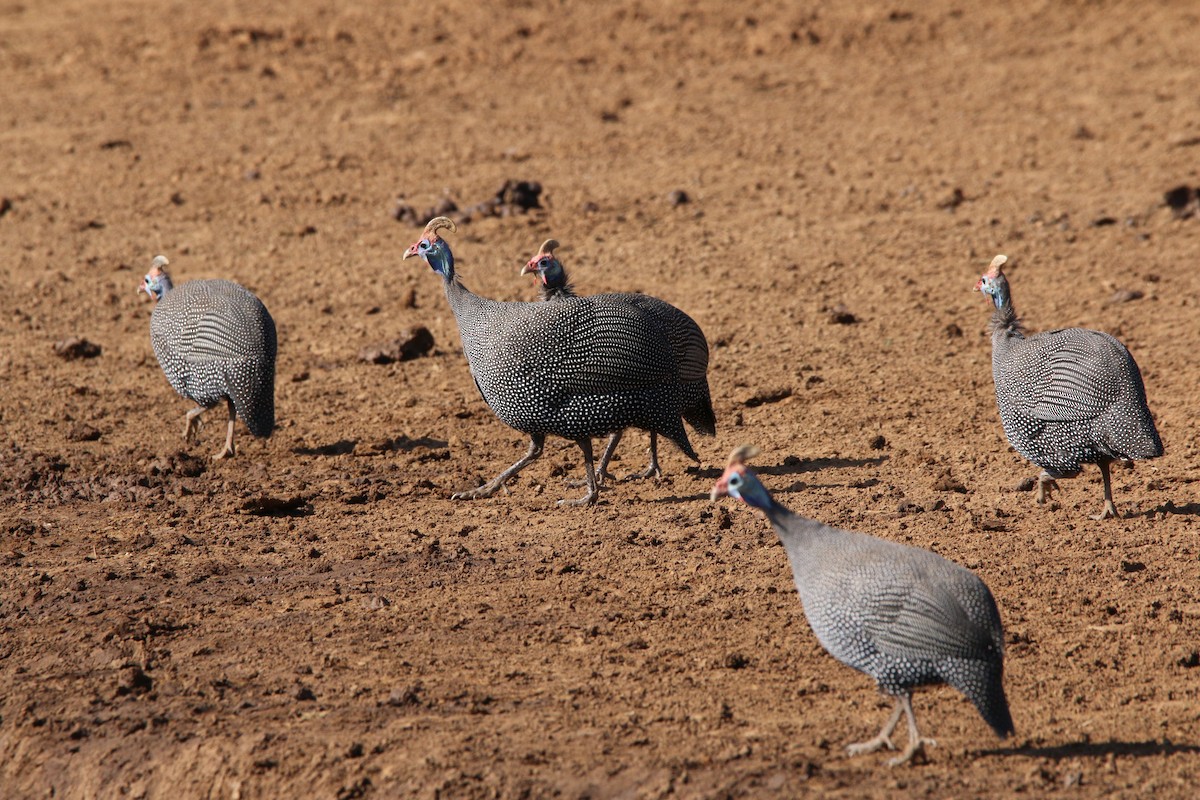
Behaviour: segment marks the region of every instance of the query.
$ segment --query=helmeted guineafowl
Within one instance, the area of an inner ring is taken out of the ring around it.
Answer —
[[[974,287],[989,296],[995,306],[990,325],[993,349],[993,374],[999,413],[1008,441],[1020,454],[1043,469],[1038,479],[1037,503],[1045,503],[1057,479],[1077,476],[1083,463],[1096,463],[1102,475],[1105,504],[1101,513],[1091,518],[1098,520],[1116,516],[1111,490],[1110,463],[1162,456],[1163,446],[1147,404],[1146,395],[1139,368],[1124,344],[1103,332],[1078,328],[1051,330],[1026,337],[1013,304],[1008,281],[1002,269],[1008,258],[999,254]]]
[[[716,424],[707,377],[709,350],[707,341],[698,324],[686,313],[659,298],[637,293],[614,293],[591,296],[596,300],[629,303],[647,312],[660,322],[665,330],[678,368],[684,394],[683,419],[701,434],[711,436],[716,434]],[[560,245],[556,240],[550,239],[543,243],[539,251],[521,270],[522,275],[532,273],[537,276],[540,297],[544,300],[551,301],[576,296],[564,266],[554,252]],[[616,431],[611,435],[597,468],[598,479],[612,478],[607,468],[624,431]],[[657,435],[650,432],[650,462],[646,470],[634,476],[643,478],[662,475],[657,456]]]
[[[575,504],[593,503],[598,493],[590,438],[628,427],[639,427],[668,437],[690,458],[698,461],[679,416],[683,395],[668,343],[653,317],[628,304],[598,302],[590,298],[571,298],[555,303],[501,302],[481,297],[468,290],[456,276],[453,253],[438,231],[457,229],[452,220],[441,216],[429,221],[421,238],[408,249],[403,258],[420,257],[443,279],[445,294],[458,325],[465,354],[477,386],[490,409],[507,425],[531,436],[528,453],[485,485],[452,495],[455,500],[489,497],[510,477],[541,455],[546,435],[551,434],[575,441],[583,452],[588,490]]]
[[[139,289],[157,301],[151,316],[151,343],[160,365],[171,386],[184,397],[198,404],[186,414],[185,441],[193,440],[202,413],[225,399],[229,413],[225,444],[213,459],[235,455],[234,440],[235,419],[240,417],[254,436],[269,437],[275,428],[274,387],[277,344],[275,323],[263,304],[254,294],[234,282],[218,279],[189,281],[176,288],[163,268],[170,262],[163,256],[156,256]]]
[[[992,729],[1003,739],[1015,731],[1003,686],[1003,630],[996,604],[987,586],[971,571],[929,551],[833,527],[802,517],[775,502],[743,461],[755,453],[750,447],[737,449],[711,492],[712,500],[728,495],[763,511],[785,547],[805,614],[819,642],[834,658],[874,678],[880,690],[896,699],[894,712],[875,738],[848,746],[850,756],[894,747],[890,737],[903,713],[907,718],[908,745],[889,765],[906,763],[930,741],[920,737],[912,710],[911,690],[924,685],[949,684],[967,697]]]

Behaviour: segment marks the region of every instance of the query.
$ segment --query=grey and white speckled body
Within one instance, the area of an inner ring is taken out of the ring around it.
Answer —
[[[1037,502],[1044,503],[1056,479],[1075,476],[1083,464],[1095,463],[1100,470],[1104,487],[1104,509],[1094,519],[1115,517],[1109,464],[1119,460],[1129,461],[1162,456],[1163,446],[1147,404],[1145,388],[1137,365],[1124,345],[1108,334],[1082,328],[1057,329],[1026,337],[1013,304],[1008,281],[1001,268],[1008,258],[1000,254],[975,287],[990,296],[995,307],[991,321],[993,348],[993,373],[998,408],[1006,435],[1012,447],[1044,470],[1039,477]]]
[[[775,502],[743,460],[754,453],[744,446],[734,452],[726,469],[713,488],[711,497],[732,496],[764,512],[786,550],[805,615],[821,645],[836,659],[872,677],[882,691],[896,698],[896,709],[875,738],[848,746],[851,756],[894,746],[890,737],[902,714],[908,718],[909,741],[903,753],[889,763],[906,763],[929,742],[919,735],[911,702],[913,688],[946,682],[963,693],[1002,739],[1015,731],[1003,686],[1004,633],[995,601],[987,586],[974,573],[931,552],[855,532],[838,529],[801,517]]]
[[[996,604],[986,585],[972,572],[929,551],[831,527],[799,516],[776,504],[767,513],[786,550],[806,617],[819,641],[836,659],[874,678],[883,692],[897,697],[919,686],[946,683],[959,690],[974,704],[986,722],[1002,736],[1013,729],[1003,689],[1003,630]]]
[[[1145,389],[1138,366],[1124,344],[1104,332],[1077,328],[1053,330],[1026,337],[1014,325],[996,324],[993,331],[993,372],[998,408],[1007,439],[1020,454],[1051,473],[1076,473],[1083,464],[1105,461],[1146,459],[1161,456],[1164,448],[1147,405]]]
[[[270,436],[274,427],[274,385],[277,344],[275,324],[264,305],[253,293],[230,281],[215,279],[191,281],[166,292],[155,306],[151,319],[151,342],[158,361],[171,386],[181,395],[208,409],[227,397],[232,401],[237,414],[254,436]]]
[[[475,296],[455,278],[445,279],[445,293],[457,320],[465,354],[483,398],[502,421],[522,432],[552,434],[572,439],[604,435],[627,426],[659,432],[674,442],[692,459],[697,459],[680,419],[683,395],[668,342],[651,316],[631,305],[574,297],[551,303],[501,302]]]

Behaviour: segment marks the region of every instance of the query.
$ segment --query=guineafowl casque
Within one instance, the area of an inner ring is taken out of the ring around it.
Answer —
[[[1140,370],[1125,345],[1104,332],[1078,328],[1051,330],[1026,337],[1013,304],[1008,281],[1002,269],[1008,258],[998,254],[974,288],[989,296],[995,306],[990,325],[993,349],[993,374],[999,413],[1008,441],[1018,452],[1043,470],[1038,479],[1037,503],[1042,504],[1049,497],[1057,479],[1077,476],[1083,464],[1094,463],[1099,467],[1103,481],[1104,508],[1091,519],[1100,520],[1117,516],[1112,497],[1110,463],[1161,457],[1164,448],[1148,407]]]
[[[198,416],[224,399],[229,412],[225,444],[213,459],[235,456],[234,433],[235,419],[240,417],[254,436],[269,437],[275,428],[274,387],[277,346],[276,329],[272,318],[258,297],[236,283],[219,279],[189,281],[176,288],[163,268],[170,262],[162,255],[155,257],[140,289],[156,301],[151,318],[151,341],[156,357],[171,386],[182,396],[198,404],[186,414],[185,441],[193,441],[200,421]]]
[[[908,744],[889,765],[905,763],[932,741],[919,736],[910,699],[914,687],[948,683],[968,698],[1001,739],[1015,732],[1003,686],[1003,630],[996,604],[987,586],[971,571],[932,552],[859,533],[837,529],[797,515],[774,501],[744,461],[756,452],[748,447],[736,449],[711,493],[712,500],[729,495],[763,511],[780,538],[788,556],[805,615],[821,645],[839,661],[872,677],[882,692],[895,698],[895,710],[876,737],[847,747],[851,756],[894,747],[890,737],[903,713],[907,720]]]
[[[635,293],[594,295],[592,299],[615,302],[627,302],[649,313],[664,326],[678,368],[685,398],[681,414],[684,420],[702,435],[713,436],[716,432],[716,424],[707,377],[709,350],[706,338],[697,323],[686,313],[659,298]],[[565,269],[553,251],[560,246],[556,240],[550,239],[543,243],[539,251],[521,270],[522,275],[532,273],[536,275],[541,300],[552,301],[576,296]],[[597,469],[598,481],[612,477],[607,468],[624,431],[615,431],[610,437]],[[650,462],[646,470],[631,477],[644,478],[662,476],[657,456],[657,434],[650,432]]]
[[[548,433],[577,442],[583,454],[588,491],[581,499],[559,503],[578,505],[593,503],[598,493],[591,439],[627,427],[638,427],[661,434],[676,444],[689,458],[698,461],[679,416],[683,394],[668,344],[654,318],[633,306],[576,298],[552,303],[500,302],[475,295],[457,279],[452,251],[438,232],[457,228],[446,216],[430,220],[420,239],[407,250],[403,258],[419,257],[442,277],[445,294],[458,325],[465,354],[477,386],[490,409],[507,425],[531,436],[527,454],[483,486],[452,495],[453,500],[490,497],[508,479],[541,455]]]

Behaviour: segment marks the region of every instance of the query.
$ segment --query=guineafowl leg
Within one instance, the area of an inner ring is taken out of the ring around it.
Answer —
[[[649,451],[650,455],[650,461],[647,469],[640,473],[636,473],[629,477],[645,479],[653,477],[657,478],[663,476],[657,458],[657,434],[651,430]]]
[[[1090,517],[1092,519],[1098,521],[1110,518],[1115,518],[1118,516],[1113,502],[1112,495],[1110,469],[1110,461],[1098,461],[1098,466],[1101,472],[1103,482],[1105,502],[1104,507],[1101,513]]]
[[[452,494],[450,499],[459,500],[479,499],[489,497],[503,485],[504,481],[516,474],[522,469],[541,455],[543,451],[545,434],[530,434],[530,447],[526,454],[516,462],[487,483],[475,489]]]
[[[227,431],[226,438],[223,448],[219,452],[212,457],[214,461],[229,457],[233,457],[236,455],[233,441],[236,418],[235,408],[232,399],[226,398],[228,413]]]
[[[1045,504],[1047,500],[1051,498],[1052,494],[1052,490],[1056,490],[1058,486],[1054,478],[1048,472],[1044,471],[1039,475],[1037,482],[1037,491],[1036,502],[1040,505]]]
[[[606,480],[615,482],[617,479],[606,469],[623,435],[623,431],[619,430],[611,434],[596,471],[597,486],[602,486]],[[571,480],[566,482],[566,486],[575,487],[587,485],[586,480]]]
[[[923,753],[926,745],[933,747],[937,745],[935,740],[921,738],[916,725],[911,703],[911,696],[906,694],[897,699],[901,704],[907,718],[908,734],[909,738],[907,746],[900,754],[887,762],[888,766],[896,766],[907,763],[918,753]]]
[[[198,431],[202,424],[202,420],[198,417],[208,409],[203,406],[197,406],[186,413],[185,418],[185,431],[184,433],[185,443],[192,443],[196,439]]]
[[[885,747],[890,750],[896,749],[890,738],[904,710],[900,698],[896,698],[895,706],[892,714],[876,736],[869,740],[863,742],[851,744],[847,747],[848,755],[855,756],[873,752]]]
[[[583,453],[586,473],[588,491],[583,497],[576,500],[558,500],[558,506],[582,506],[594,503],[598,495],[598,483],[594,466],[594,457],[592,445],[590,438],[575,440]]]

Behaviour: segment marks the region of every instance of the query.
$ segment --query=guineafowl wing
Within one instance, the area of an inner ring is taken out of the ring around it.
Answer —
[[[995,647],[991,632],[962,602],[960,591],[955,591],[955,582],[977,582],[972,574],[956,575],[934,564],[906,563],[890,560],[887,565],[891,579],[886,584],[873,587],[870,602],[871,613],[865,615],[864,626],[866,634],[878,650],[891,657],[909,660],[953,658],[976,659],[982,657]],[[995,615],[993,602],[991,615]]]
[[[1045,352],[1047,367],[1044,380],[1032,388],[1029,399],[1029,411],[1034,418],[1049,422],[1068,422],[1098,418],[1119,394],[1120,374],[1129,359],[1127,349],[1113,338],[1100,332],[1080,329],[1067,329],[1047,333],[1047,341],[1054,345]]]
[[[563,390],[569,395],[587,395],[634,390],[677,382],[677,369],[672,358],[668,339],[660,324],[643,310],[625,303],[606,302],[601,299],[585,299],[579,312],[569,317],[570,332],[560,351],[561,365],[556,376]]]

